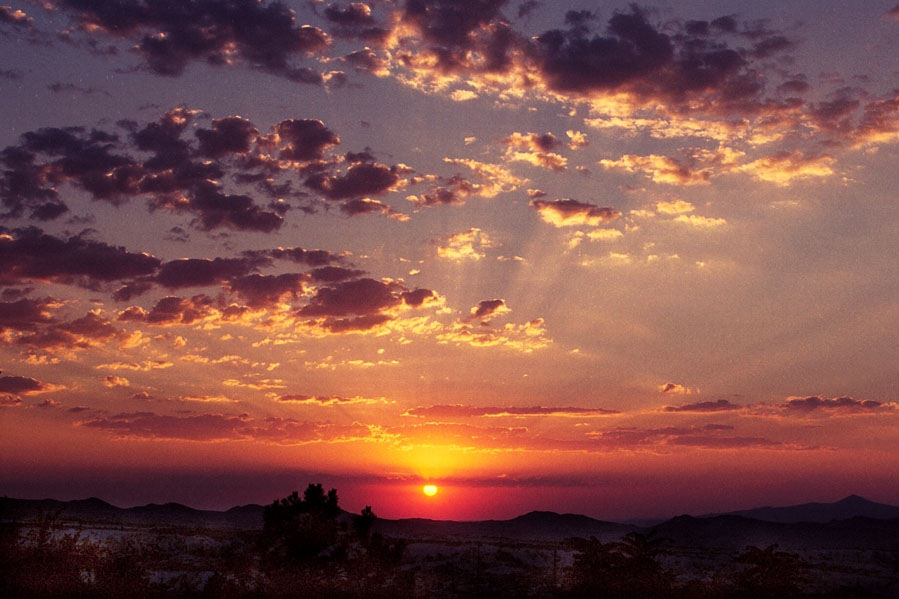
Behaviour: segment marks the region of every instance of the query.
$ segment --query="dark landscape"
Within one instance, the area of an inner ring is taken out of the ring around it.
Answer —
[[[462,522],[424,519],[379,519],[370,507],[355,515],[340,509],[336,490],[326,493],[320,485],[310,485],[302,494],[294,493],[267,506],[245,505],[222,512],[197,510],[176,503],[120,508],[96,498],[73,501],[2,499],[2,596],[7,597],[668,597],[748,598],[817,597],[899,597],[899,508],[851,496],[837,502],[761,508],[698,517],[682,515],[648,526],[607,522],[580,515],[535,511],[511,519]]]

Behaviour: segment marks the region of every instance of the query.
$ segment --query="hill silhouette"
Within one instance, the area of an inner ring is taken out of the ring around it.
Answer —
[[[703,517],[722,516],[740,516],[769,522],[790,523],[808,522],[823,523],[859,517],[873,519],[888,519],[899,518],[899,506],[895,506],[873,502],[857,495],[850,495],[839,501],[832,503],[808,503],[790,506],[778,507],[768,506],[719,514],[710,514]]]

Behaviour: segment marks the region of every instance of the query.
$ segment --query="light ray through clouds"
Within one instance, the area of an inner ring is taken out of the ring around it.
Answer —
[[[96,2],[58,0],[0,5],[0,80],[8,124],[0,134],[0,414],[3,494],[70,497],[92,494],[119,501],[184,501],[221,508],[298,488],[311,476],[343,483],[342,496],[363,506],[373,491],[398,500],[377,510],[385,516],[506,517],[531,509],[564,509],[609,518],[746,507],[747,503],[826,500],[853,493],[896,504],[897,433],[896,330],[899,323],[899,212],[896,205],[899,99],[893,61],[899,46],[896,2],[822,3],[812,17],[802,3],[625,3],[399,0],[345,3],[224,0]],[[417,498],[424,480],[440,483],[440,514]],[[230,481],[228,497],[204,493],[210,470]],[[509,500],[485,508],[480,497],[491,486],[508,489]],[[185,481],[182,489],[153,481],[162,475]],[[256,480],[258,497],[238,484]]]

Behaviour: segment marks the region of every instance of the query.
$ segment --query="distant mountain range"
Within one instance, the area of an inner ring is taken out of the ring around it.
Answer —
[[[784,535],[806,540],[822,532],[839,535],[843,529],[880,538],[884,534],[894,534],[899,526],[899,507],[874,502],[853,495],[834,503],[812,503],[783,507],[764,507],[721,514],[710,514],[698,517],[681,516],[655,524],[654,529],[663,537],[703,542],[730,539],[751,544],[763,543],[768,539],[784,540]],[[0,501],[0,520],[22,522],[33,521],[41,515],[58,514],[61,521],[106,525],[251,529],[261,529],[264,506],[250,504],[223,511],[197,510],[177,503],[155,504],[129,508],[119,508],[97,498],[71,501],[10,499],[3,497]],[[581,515],[534,511],[511,519],[460,522],[413,518],[392,520],[377,519],[375,529],[386,535],[405,538],[452,537],[489,537],[544,540],[594,536],[601,540],[610,540],[634,530],[648,530],[646,526],[608,522]]]
[[[773,507],[769,506],[731,512],[724,514],[714,514],[704,517],[723,515],[740,516],[770,522],[789,523],[808,522],[823,523],[859,517],[875,519],[890,519],[899,518],[899,506],[895,506],[873,502],[856,495],[851,495],[834,503],[809,503],[784,507]]]

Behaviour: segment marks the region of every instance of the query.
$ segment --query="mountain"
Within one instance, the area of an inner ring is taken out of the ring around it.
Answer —
[[[237,507],[225,512],[194,509],[177,503],[155,504],[129,508],[119,508],[97,498],[68,501],[60,501],[51,499],[33,500],[2,498],[0,502],[0,519],[21,522],[33,521],[42,516],[56,515],[61,522],[70,522],[112,525],[191,527],[220,527],[249,530],[262,528],[263,507],[256,505]]]
[[[586,516],[542,511],[535,511],[507,520],[463,521],[444,521],[416,518],[392,520],[380,519],[375,522],[374,529],[388,536],[421,539],[432,537],[483,538],[489,537],[526,540],[562,540],[569,537],[589,537],[594,536],[603,541],[614,540],[636,528],[632,526],[598,520]]]
[[[711,514],[701,517],[728,516],[739,516],[768,522],[791,523],[805,522],[824,523],[854,518],[885,519],[892,519],[899,518],[899,506],[895,506],[873,502],[856,495],[851,495],[841,500],[833,503],[807,503],[798,505],[782,507],[772,507],[768,506],[719,514]]]

